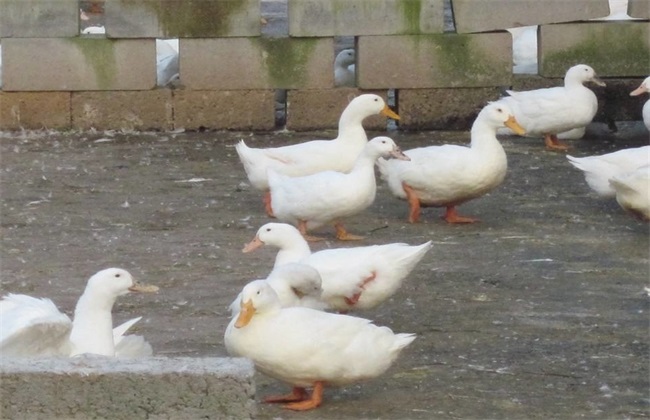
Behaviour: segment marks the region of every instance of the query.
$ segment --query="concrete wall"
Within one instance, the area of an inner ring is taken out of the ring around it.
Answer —
[[[650,73],[650,0],[630,0],[629,13],[642,21],[589,21],[609,14],[608,0],[452,0],[453,20],[441,0],[287,0],[288,19],[281,24],[262,15],[259,0],[224,0],[191,7],[183,0],[113,0],[105,2],[106,37],[79,37],[79,2],[70,0],[3,0],[0,4],[0,42],[2,46],[2,89],[0,93],[0,129],[41,128],[68,129],[192,129],[271,130],[276,128],[276,110],[286,111],[286,127],[293,130],[336,128],[338,116],[353,93],[395,91],[396,109],[401,115],[400,129],[467,129],[484,103],[498,98],[502,88],[529,82],[530,87],[559,85],[567,68],[579,62],[590,64],[600,75],[617,81],[617,87],[637,84]],[[512,68],[512,38],[505,29],[525,25],[539,25],[539,75],[513,77]],[[180,84],[172,88],[156,87],[155,38],[180,37]],[[333,64],[336,49],[341,46],[340,36],[351,36],[357,53],[355,88],[335,88]],[[619,100],[607,110],[629,109],[606,118],[640,118],[641,101],[618,95],[609,87],[597,93],[603,101]],[[385,129],[385,119],[368,120],[369,128]],[[277,89],[289,90],[279,103]],[[263,0],[277,9],[278,0]],[[269,19],[275,29],[268,34]]]

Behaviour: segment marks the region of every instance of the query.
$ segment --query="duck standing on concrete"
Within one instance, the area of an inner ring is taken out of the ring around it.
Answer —
[[[637,96],[646,93],[650,92],[650,77],[647,77],[641,84],[639,87],[630,93],[631,96]],[[642,115],[645,126],[650,132],[650,99],[645,102],[642,111]]]

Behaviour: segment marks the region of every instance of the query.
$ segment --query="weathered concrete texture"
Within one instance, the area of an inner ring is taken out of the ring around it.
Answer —
[[[75,129],[88,129],[93,128],[101,130],[110,129],[147,130],[155,129],[162,130],[168,130],[173,127],[172,114],[172,94],[170,89],[158,89],[145,91],[124,91],[72,92],[72,124]]]
[[[87,356],[78,358],[16,359],[0,358],[2,417],[16,419],[86,419],[93,418],[117,420],[148,419],[221,419],[232,418],[241,419],[252,418],[256,415],[254,373],[252,363],[245,359],[215,358],[173,358],[121,359]]]
[[[484,32],[523,26],[586,20],[608,16],[609,12],[608,0],[546,0],[542,1],[536,0],[452,0],[453,11],[456,29],[458,33]]]
[[[337,129],[340,116],[344,109],[353,98],[363,93],[374,93],[387,99],[387,91],[362,91],[352,88],[338,88],[325,90],[291,90],[287,92],[287,121],[286,126],[288,130],[303,131],[317,129]],[[387,127],[387,118],[380,115],[365,118],[363,125],[367,130],[384,131]]]
[[[595,22],[575,24],[541,25],[538,38],[539,50],[539,73],[544,76],[551,77],[563,77],[567,68],[579,63],[590,64],[600,76],[628,77],[641,76],[647,76],[650,72],[650,25],[646,22],[620,21],[609,22]]]
[[[632,17],[639,18],[650,19],[650,0],[628,0],[628,10],[627,14]]]
[[[3,67],[3,89],[7,91],[50,91],[54,90],[67,91],[92,90],[142,90],[151,89],[156,86],[156,59],[155,40],[113,40],[93,38],[70,38],[66,39],[44,38],[9,38],[2,41]]]
[[[71,105],[70,92],[0,92],[0,130],[33,129],[47,128],[64,130],[70,128],[71,122]]]
[[[21,37],[64,37],[77,36],[79,32],[79,0],[1,0],[0,5],[0,38]]]
[[[443,33],[443,22],[444,4],[442,0],[289,0],[288,6],[289,26],[289,35],[300,37],[333,36],[410,34],[433,33]]]
[[[220,89],[224,90],[251,89],[296,89],[300,88],[313,89],[334,87],[334,72],[333,68],[334,54],[333,38],[313,38],[309,39],[287,38],[214,38],[212,39],[180,39],[180,78],[186,87],[197,90]]]
[[[261,34],[259,0],[229,0],[207,1],[163,0],[113,0],[106,3],[105,15],[107,36],[117,38],[132,38],[197,37],[201,38],[243,36],[257,36]]]
[[[196,129],[206,128],[213,129],[267,131],[275,129],[274,90],[226,91],[211,91],[175,90],[173,94],[174,112],[174,124],[175,128]]]
[[[366,36],[358,38],[357,59],[357,82],[359,87],[365,89],[397,88],[479,87],[509,84],[512,72],[512,40],[509,32],[484,34],[448,34],[426,35],[384,36]]]
[[[398,91],[398,103],[401,119],[399,123],[400,128],[406,130],[466,130],[470,128],[478,114],[488,101],[497,100],[500,96],[499,88],[457,88],[455,89],[403,89]]]

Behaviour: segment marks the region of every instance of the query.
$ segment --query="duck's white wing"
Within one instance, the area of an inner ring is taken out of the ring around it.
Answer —
[[[152,355],[152,347],[142,336],[132,335],[124,335],[133,325],[142,319],[142,317],[137,317],[123,323],[113,329],[113,335],[115,347],[115,356],[121,358],[127,358],[148,357]]]
[[[68,356],[70,351],[69,336],[72,327],[72,323],[69,317],[58,310],[50,299],[39,299],[24,295],[10,294],[0,301],[0,354],[4,357],[24,357],[53,355]]]

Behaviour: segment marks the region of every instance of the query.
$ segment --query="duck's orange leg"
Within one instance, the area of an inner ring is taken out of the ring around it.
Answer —
[[[362,236],[355,235],[348,233],[342,223],[338,222],[334,224],[334,226],[336,230],[336,238],[343,241],[360,240],[364,239],[364,237]]]
[[[321,405],[322,401],[324,387],[322,381],[318,381],[314,383],[314,388],[311,397],[300,402],[296,402],[284,405],[283,407],[289,409],[297,411],[304,411],[316,408]]]
[[[271,195],[270,191],[266,191],[264,195],[263,200],[265,210],[268,216],[272,218],[275,218],[272,207]]]
[[[409,223],[416,223],[419,221],[420,213],[420,202],[419,198],[415,192],[414,189],[409,186],[403,182],[402,186],[406,194],[408,205],[409,203],[409,215],[408,219]]]
[[[275,403],[296,402],[303,401],[308,398],[308,394],[305,388],[299,387],[293,387],[292,391],[290,394],[278,396],[273,396],[267,397],[263,400],[267,403]]]
[[[458,215],[457,211],[455,206],[448,206],[445,213],[444,220],[448,223],[473,223],[479,221],[479,220],[475,218],[465,217]]]
[[[301,219],[298,223],[298,230],[307,241],[311,242],[322,241],[326,239],[318,237],[317,237],[309,235],[307,232],[307,222]]]
[[[569,146],[559,141],[559,140],[555,134],[545,134],[544,137],[546,147],[548,150],[559,151],[565,151],[569,149]]]

